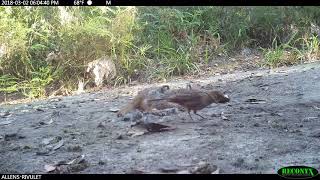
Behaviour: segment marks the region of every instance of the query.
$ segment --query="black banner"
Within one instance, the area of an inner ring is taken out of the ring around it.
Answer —
[[[198,178],[211,179],[209,180],[216,179],[230,179],[228,178],[237,179],[265,179],[263,178],[270,179],[282,179],[281,177],[275,174],[264,174],[266,175],[260,174],[251,174],[253,175],[247,174],[214,174],[210,175],[198,174],[156,174],[153,175],[149,174],[125,174],[121,175],[93,174],[45,174],[39,175],[31,174],[33,175],[9,174],[0,174],[0,179],[3,180],[13,180],[11,179],[20,180],[56,180],[57,178],[61,179],[80,178],[86,178],[84,179],[91,178],[97,179],[116,178],[126,178],[130,179],[135,178],[139,178],[140,180],[144,179],[157,178],[157,177],[162,178],[167,178],[171,176],[173,178]]]
[[[221,5],[234,5],[238,6],[271,5],[292,5],[296,6],[309,5],[320,5],[320,1],[316,0],[1,0],[1,6],[176,6],[180,5],[187,6],[199,6],[206,5],[210,6]]]

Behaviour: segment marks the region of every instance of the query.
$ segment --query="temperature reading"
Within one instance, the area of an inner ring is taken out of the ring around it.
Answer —
[[[74,5],[84,5],[84,0],[74,0]]]

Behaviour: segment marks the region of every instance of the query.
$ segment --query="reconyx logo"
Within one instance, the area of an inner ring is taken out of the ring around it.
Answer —
[[[314,177],[318,175],[318,171],[314,168],[305,166],[290,166],[288,167],[284,167],[278,170],[278,172],[277,172],[279,176],[289,179],[306,179]]]

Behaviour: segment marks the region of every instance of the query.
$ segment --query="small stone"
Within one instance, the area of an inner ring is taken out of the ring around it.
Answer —
[[[199,162],[197,166],[190,171],[193,174],[210,174],[218,168],[216,167],[214,167],[209,164],[209,163],[202,161],[200,162]]]
[[[106,123],[104,122],[100,122],[97,127],[100,128],[106,128],[105,125],[106,127]]]
[[[221,116],[222,120],[229,121],[229,119],[225,116]]]
[[[100,165],[104,165],[105,163],[105,162],[101,160],[97,163]]]
[[[253,117],[262,117],[262,114],[254,114]]]
[[[187,170],[180,170],[182,171],[178,171],[177,174],[192,174]]]
[[[245,126],[242,124],[236,124],[235,127],[238,127],[243,128]]]
[[[217,169],[210,174],[219,174],[220,173],[220,169],[219,168],[215,168]]]
[[[13,133],[9,134],[5,134],[4,136],[4,140],[7,141],[11,140],[17,137],[17,133]]]
[[[51,165],[45,165],[44,170],[45,168],[46,172],[51,172],[55,170],[57,168],[55,166]]]
[[[121,140],[124,139],[124,136],[121,134],[116,137],[117,140]]]
[[[220,116],[214,113],[210,115],[212,116],[210,117],[218,117]]]
[[[62,100],[61,98],[52,98],[54,99],[50,99],[49,102],[58,102]]]
[[[119,110],[119,108],[110,108],[109,111],[112,112],[118,112]]]
[[[11,115],[10,112],[6,111],[7,112],[0,112],[0,117],[3,118],[9,117]]]
[[[52,137],[44,138],[41,143],[41,144],[45,145],[54,144],[58,142],[62,139],[62,138],[58,136],[56,137]]]
[[[67,149],[69,152],[81,152],[82,150],[81,146],[75,145],[77,146],[68,146]]]
[[[259,127],[261,125],[258,123],[254,123],[253,127],[254,126],[255,127]]]
[[[244,164],[244,159],[242,158],[237,158],[236,162],[233,163],[233,165],[237,167],[242,167],[240,166]]]
[[[25,150],[31,149],[31,147],[27,145],[26,145],[22,148]]]
[[[262,77],[264,75],[262,73],[259,73],[255,74],[255,77]]]
[[[68,107],[64,104],[60,104],[55,107],[57,108],[64,108]]]

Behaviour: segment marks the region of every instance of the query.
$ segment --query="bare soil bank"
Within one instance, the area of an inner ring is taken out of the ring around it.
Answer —
[[[152,115],[151,121],[175,127],[175,130],[134,136],[127,135],[132,123],[118,118],[113,110],[121,107],[139,90],[148,87],[161,85],[162,84],[142,85],[71,96],[14,105],[0,105],[0,173],[44,173],[54,167],[48,166],[56,164],[59,168],[52,173],[127,173],[137,170],[154,173],[159,173],[161,169],[173,169],[184,170],[196,166],[199,162],[204,161],[219,168],[221,173],[275,173],[281,166],[296,165],[307,165],[320,170],[320,63],[313,63],[287,68],[283,68],[272,70],[259,70],[244,72],[239,72],[194,80],[194,82],[202,85],[206,88],[212,88],[226,92],[232,100],[226,104],[212,105],[198,112],[207,120],[201,120],[194,115],[194,121],[189,119],[187,113],[181,112],[161,117]],[[167,83],[172,88],[185,87],[187,80],[178,80]]]

